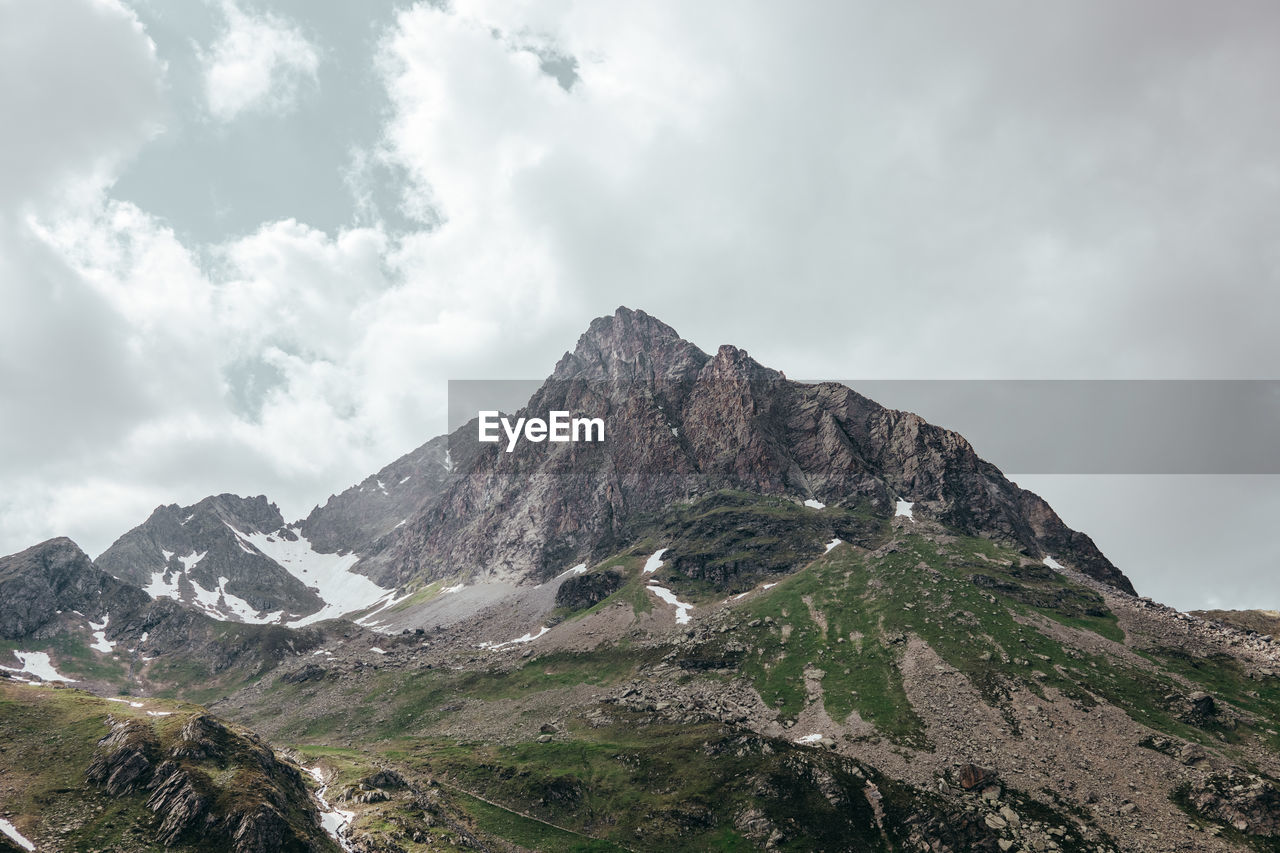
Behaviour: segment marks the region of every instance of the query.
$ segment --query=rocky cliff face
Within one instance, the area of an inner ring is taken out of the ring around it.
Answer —
[[[145,593],[98,570],[86,554],[68,538],[56,538],[0,560],[0,636],[11,639],[40,636],[42,630],[55,628],[59,615],[66,611],[79,611],[85,618],[99,620],[112,613],[135,613],[150,602]]]
[[[317,507],[297,526],[317,550],[326,553],[345,552],[365,553],[379,539],[393,532],[417,512],[422,506],[438,497],[454,470],[447,436],[439,436],[393,462],[361,482],[330,498],[324,505]]]
[[[519,415],[542,416],[555,409],[606,420],[604,443],[521,443],[509,454],[500,445],[479,445],[472,434],[457,437],[468,444],[472,460],[440,496],[383,541],[369,568],[400,579],[490,574],[542,580],[578,561],[608,554],[634,535],[639,521],[671,505],[726,488],[832,505],[864,505],[885,518],[893,514],[898,501],[912,502],[914,511],[959,530],[1014,544],[1037,560],[1047,556],[1132,594],[1132,586],[1084,534],[1068,529],[1043,499],[1012,484],[962,437],[909,413],[889,410],[839,384],[802,385],[756,363],[746,352],[727,345],[709,356],[645,313],[622,308],[614,316],[597,319]]]

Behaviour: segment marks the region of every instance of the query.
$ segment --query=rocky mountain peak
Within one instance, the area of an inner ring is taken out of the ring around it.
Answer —
[[[64,536],[35,545],[21,552],[0,558],[0,599],[6,603],[0,615],[0,637],[17,638],[37,632],[63,611],[77,611],[90,618],[99,618],[112,609],[133,609],[147,602],[147,596],[141,591],[115,580],[98,569],[76,543]]]
[[[99,567],[117,578],[143,588],[149,596],[174,598],[221,618],[232,617],[247,621],[274,620],[317,612],[325,604],[314,589],[318,579],[297,577],[265,552],[282,542],[297,541],[297,534],[286,527],[278,507],[262,495],[246,498],[231,494],[219,494],[185,507],[174,505],[158,507],[146,521],[123,535],[96,559]]]
[[[242,529],[248,528],[248,532],[265,532],[278,529],[285,523],[279,508],[264,495],[245,497],[226,493],[205,498],[186,510],[187,514],[197,516],[209,516]]]
[[[961,532],[1014,543],[1030,558],[1054,557],[1121,590],[1132,592],[1130,583],[1083,534],[1070,530],[1040,498],[1019,488],[976,454],[966,439],[909,413],[887,409],[839,384],[812,385],[793,382],[729,344],[710,356],[646,313],[621,307],[614,315],[596,319],[525,408],[532,414],[569,409],[607,420],[608,440],[594,445],[525,444],[508,453],[495,445],[481,447],[435,500],[390,533],[364,568],[373,576],[394,581],[494,574],[530,582],[550,577],[581,560],[596,559],[636,537],[644,520],[672,505],[728,489],[823,505],[862,506],[882,519],[892,516],[898,501],[916,504],[916,511]]]
[[[694,374],[708,361],[709,356],[692,344],[682,339],[673,328],[642,311],[621,307],[612,315],[596,318],[580,338],[574,351],[563,356],[552,374],[552,380],[582,379],[632,382],[641,381],[681,380]]]

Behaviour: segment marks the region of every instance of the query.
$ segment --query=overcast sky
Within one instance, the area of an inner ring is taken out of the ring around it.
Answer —
[[[94,555],[161,503],[191,503],[212,492],[267,493],[290,519],[444,429],[446,379],[545,375],[591,319],[626,303],[662,318],[705,350],[730,341],[791,376],[948,379],[1275,378],[1280,360],[1280,122],[1273,83],[1280,78],[1280,6],[1272,2],[824,2],[455,2],[451,4],[72,0],[0,0],[0,553],[68,534]],[[1043,493],[1069,523],[1090,533],[1142,591],[1180,606],[1280,606],[1279,483],[1275,477],[1063,477],[1014,477]]]

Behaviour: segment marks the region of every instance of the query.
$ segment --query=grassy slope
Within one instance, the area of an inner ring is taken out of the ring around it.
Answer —
[[[790,849],[836,848],[854,838],[871,850],[893,840],[868,825],[860,794],[833,807],[830,786],[854,792],[849,763],[827,753],[742,734],[715,723],[677,725],[612,707],[626,719],[589,726],[578,722],[551,743],[462,743],[432,735],[451,704],[525,698],[567,685],[616,685],[667,654],[731,660],[782,719],[793,719],[806,705],[806,674],[820,679],[826,711],[838,721],[855,711],[882,736],[906,748],[931,749],[924,724],[906,698],[899,665],[907,636],[917,636],[971,680],[993,707],[1006,708],[1011,687],[1022,685],[1040,694],[1052,686],[1086,709],[1104,699],[1159,732],[1225,746],[1246,737],[1270,737],[1280,722],[1280,681],[1245,681],[1231,661],[1185,659],[1167,650],[1150,651],[1151,668],[1065,644],[1034,627],[1042,617],[1117,644],[1127,639],[1099,596],[987,540],[957,537],[938,542],[890,527],[861,508],[809,509],[784,501],[726,493],[655,518],[632,547],[593,570],[616,568],[628,575],[622,588],[589,610],[556,614],[574,620],[624,601],[643,614],[655,606],[644,584],[652,578],[701,606],[724,601],[727,591],[756,590],[731,608],[734,629],[695,648],[619,644],[583,654],[555,653],[520,661],[511,670],[464,662],[459,669],[378,672],[365,684],[270,683],[258,713],[295,708],[295,719],[280,735],[305,754],[338,770],[345,785],[384,762],[441,783],[447,813],[472,831],[533,849],[746,849],[734,819],[756,808],[777,825],[792,827]],[[360,829],[404,844],[406,826],[445,847],[459,836],[444,824],[422,825],[418,813],[398,801],[361,810]],[[1188,689],[1168,673],[1186,676],[1255,721],[1235,726],[1188,722],[1169,698]],[[926,796],[880,779],[891,816]],[[670,547],[667,564],[652,577],[640,574],[645,558],[659,547]],[[822,543],[833,537],[859,542],[822,554]],[[687,571],[692,561],[711,566],[711,573]],[[736,656],[724,653],[730,643],[747,650]],[[359,742],[360,752],[341,748]]]

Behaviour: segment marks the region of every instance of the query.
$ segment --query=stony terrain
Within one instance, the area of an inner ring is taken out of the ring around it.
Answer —
[[[920,517],[885,519],[873,548],[839,545],[776,581],[760,582],[746,593],[712,594],[699,578],[681,578],[674,558],[650,575],[695,604],[689,625],[675,623],[674,609],[646,591],[641,568],[656,543],[648,540],[583,574],[562,578],[557,608],[540,616],[552,629],[536,639],[487,649],[498,624],[513,638],[524,630],[503,607],[444,632],[348,639],[217,706],[260,727],[275,739],[364,744],[409,738],[426,768],[475,786],[478,773],[556,766],[558,749],[661,756],[670,731],[706,727],[765,743],[803,763],[824,752],[855,763],[863,772],[904,785],[909,803],[930,803],[932,818],[951,827],[960,815],[973,815],[979,828],[962,840],[945,834],[922,813],[896,819],[929,827],[901,849],[1224,850],[1275,845],[1272,809],[1280,772],[1278,644],[1130,596],[1068,567],[1056,572],[995,544],[956,535],[937,522]],[[747,837],[769,849],[829,849],[794,827],[781,826],[749,798],[734,805]],[[502,745],[520,759],[465,759],[449,744]],[[504,802],[540,817],[566,816],[527,794],[508,792]],[[309,722],[262,715],[283,696],[315,713]],[[661,845],[699,849],[696,831],[674,841],[665,822]],[[605,836],[633,849],[651,849],[649,842],[608,832]],[[569,773],[584,782],[599,772],[590,764]],[[1180,648],[1193,649],[1189,664],[1168,655]],[[597,600],[595,575],[612,591]],[[647,794],[639,800],[651,815],[656,804]],[[797,515],[826,513],[796,506]]]

